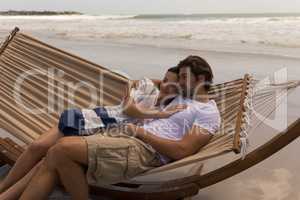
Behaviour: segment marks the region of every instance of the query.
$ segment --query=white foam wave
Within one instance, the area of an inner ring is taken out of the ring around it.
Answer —
[[[110,20],[121,19],[132,19],[136,17],[137,16],[139,15],[101,15],[99,16],[94,16],[98,19]]]
[[[59,15],[57,16],[0,16],[0,23],[1,31],[9,32],[13,27],[18,26],[23,30],[27,32],[36,32],[42,34],[47,34],[51,37],[80,40],[95,39],[100,38],[117,40],[128,39],[137,40],[141,43],[151,40],[152,44],[163,43],[162,40],[172,40],[175,46],[177,45],[176,39],[182,41],[188,46],[192,46],[195,49],[203,47],[202,43],[219,44],[225,44],[222,46],[237,45],[254,45],[261,47],[296,48],[300,48],[300,16],[276,17],[255,17],[249,18],[241,17],[223,18],[225,17],[215,18],[183,19],[161,20],[152,20],[135,19],[135,15],[103,15],[99,16],[85,15]]]

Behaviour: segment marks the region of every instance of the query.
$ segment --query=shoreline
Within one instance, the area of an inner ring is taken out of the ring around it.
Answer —
[[[54,45],[60,43],[64,46],[70,47],[72,43],[77,43],[76,48],[74,45],[74,49],[84,46],[84,47],[89,46],[97,51],[103,49],[101,46],[103,46],[114,49],[118,47],[121,48],[152,49],[164,52],[170,51],[171,52],[190,52],[198,54],[221,56],[227,56],[231,57],[238,56],[246,57],[275,59],[289,60],[300,61],[300,48],[295,48],[293,53],[289,52],[290,48],[278,47],[275,51],[273,46],[268,47],[274,52],[269,51],[262,47],[256,46],[250,46],[246,44],[237,45],[233,44],[226,45],[231,48],[224,48],[227,46],[220,44],[213,44],[210,46],[206,45],[206,44],[201,47],[184,45],[180,45],[180,43],[189,42],[182,40],[176,40],[180,42],[173,45],[171,40],[166,42],[160,43],[154,43],[145,39],[140,40],[124,39],[88,38],[75,39],[71,37],[54,34],[48,34],[37,32],[28,33],[38,39],[44,41]],[[9,35],[8,31],[6,35],[0,32],[0,44]],[[29,32],[24,31],[25,35]],[[288,52],[287,54],[284,52]]]
[[[77,42],[81,45],[89,45],[94,46],[95,44],[100,45],[102,44],[110,46],[125,46],[135,48],[146,48],[161,49],[173,51],[190,52],[197,52],[213,54],[221,54],[248,56],[253,56],[288,59],[296,60],[300,60],[300,48],[296,48],[280,47],[269,46],[269,48],[262,46],[246,44],[213,44],[209,46],[211,43],[211,41],[202,42],[203,46],[192,45],[188,45],[190,41],[184,40],[180,40],[176,39],[177,43],[173,43],[173,40],[168,40],[164,39],[160,40],[156,40],[156,45],[152,40],[144,39],[139,39],[135,40],[131,39],[118,39],[96,38],[77,39],[63,35],[56,35],[33,34],[37,36],[35,37],[52,41],[61,41],[67,43]],[[290,51],[294,50],[294,52]]]
[[[121,40],[103,39],[98,39],[99,43],[100,42],[116,45],[126,45],[139,47],[143,47],[158,48],[174,50],[183,51],[190,51],[205,52],[215,54],[237,54],[241,55],[260,56],[274,57],[278,58],[289,59],[293,59],[300,60],[300,48],[292,48],[276,46],[268,46],[268,48],[272,49],[276,48],[277,52],[275,51],[273,52],[269,51],[261,52],[266,47],[260,47],[257,45],[252,45],[239,44],[241,45],[235,44],[230,44],[231,49],[225,50],[224,45],[218,44],[213,47],[209,47],[208,44],[201,47],[195,47],[186,45],[178,46],[178,43],[173,46],[168,44],[164,45],[156,45],[150,42],[145,42],[143,43],[138,41],[136,42],[126,41],[126,39],[122,41]],[[85,40],[77,40],[86,43],[90,41],[90,39]],[[280,52],[280,50],[284,50],[289,51],[290,55],[284,52]],[[292,53],[290,51],[291,49],[297,51]],[[183,43],[190,41],[182,41]],[[72,39],[69,40],[72,41]]]
[[[134,48],[145,48],[162,49],[176,51],[188,51],[201,52],[215,54],[225,54],[232,55],[236,54],[240,55],[257,56],[262,57],[262,56],[278,58],[287,59],[300,60],[300,48],[294,48],[275,46],[263,46],[247,44],[211,44],[211,41],[199,41],[199,43],[202,42],[201,46],[193,45],[194,44],[188,45],[194,41],[182,40],[176,39],[177,43],[173,43],[173,40],[161,39],[163,40],[156,39],[156,43],[149,39],[120,39],[98,38],[92,38],[88,37],[79,39],[70,37],[64,34],[54,33],[46,33],[48,34],[37,32],[24,31],[20,31],[30,35],[38,39],[54,41],[71,42],[69,43],[75,42],[86,45],[103,44],[111,46],[128,46]],[[13,28],[9,31],[3,32],[0,29],[0,43],[3,42]]]

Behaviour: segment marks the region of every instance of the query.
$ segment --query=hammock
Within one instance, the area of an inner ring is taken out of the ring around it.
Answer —
[[[27,145],[44,133],[57,122],[59,114],[67,107],[86,108],[92,105],[115,105],[120,103],[124,91],[130,80],[124,76],[113,71],[51,46],[28,35],[21,33],[15,28],[0,48],[0,93],[1,97],[0,104],[0,127],[4,129]],[[299,85],[299,81],[293,81],[277,83],[260,83],[247,73],[243,78],[219,84],[212,86],[209,92],[210,98],[215,100],[220,111],[222,120],[220,132],[213,137],[209,143],[197,153],[181,160],[150,170],[140,176],[162,172],[196,163],[230,152],[241,153],[241,160],[246,157],[249,141],[247,135],[264,120],[254,120],[250,123],[254,109],[259,111],[265,118],[273,112],[280,103],[280,98],[285,95],[285,92]],[[5,139],[0,142],[5,151],[2,151],[2,160],[13,163],[24,149],[9,139]],[[200,189],[199,185],[195,188],[191,180],[195,180],[200,174],[184,179],[190,181],[179,181],[181,186],[175,191],[188,191],[183,196],[191,195]],[[123,191],[122,184],[113,186],[94,189],[101,193],[108,192],[110,196],[113,191]],[[123,186],[137,187],[141,183],[133,181],[123,182]],[[163,184],[168,190],[179,182],[177,180]],[[102,96],[91,96],[87,88],[93,88],[95,92]],[[65,86],[73,88],[70,99],[70,91],[65,90]],[[7,146],[10,146],[13,153],[9,156]],[[34,113],[29,112],[28,108],[35,111]],[[78,82],[85,82],[78,87]],[[275,98],[275,105],[271,105]],[[17,85],[21,82],[21,88]]]

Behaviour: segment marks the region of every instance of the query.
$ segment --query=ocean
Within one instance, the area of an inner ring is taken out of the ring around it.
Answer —
[[[196,50],[203,50],[229,52],[237,52],[267,54],[294,57],[300,57],[300,14],[189,14],[137,15],[91,15],[86,14],[82,15],[35,16],[0,16],[0,40],[12,29],[17,26],[22,30],[40,36],[57,39],[70,40],[107,40],[111,42],[140,45],[148,45],[152,46]]]

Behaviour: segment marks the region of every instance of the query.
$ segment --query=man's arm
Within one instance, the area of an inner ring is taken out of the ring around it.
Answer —
[[[180,140],[176,141],[162,138],[145,131],[143,128],[134,125],[130,125],[129,130],[130,128],[131,133],[135,134],[135,138],[136,137],[146,143],[150,144],[155,150],[164,155],[174,160],[178,160],[194,154],[199,151],[202,147],[206,145],[213,136],[206,130],[194,125],[190,131]]]

